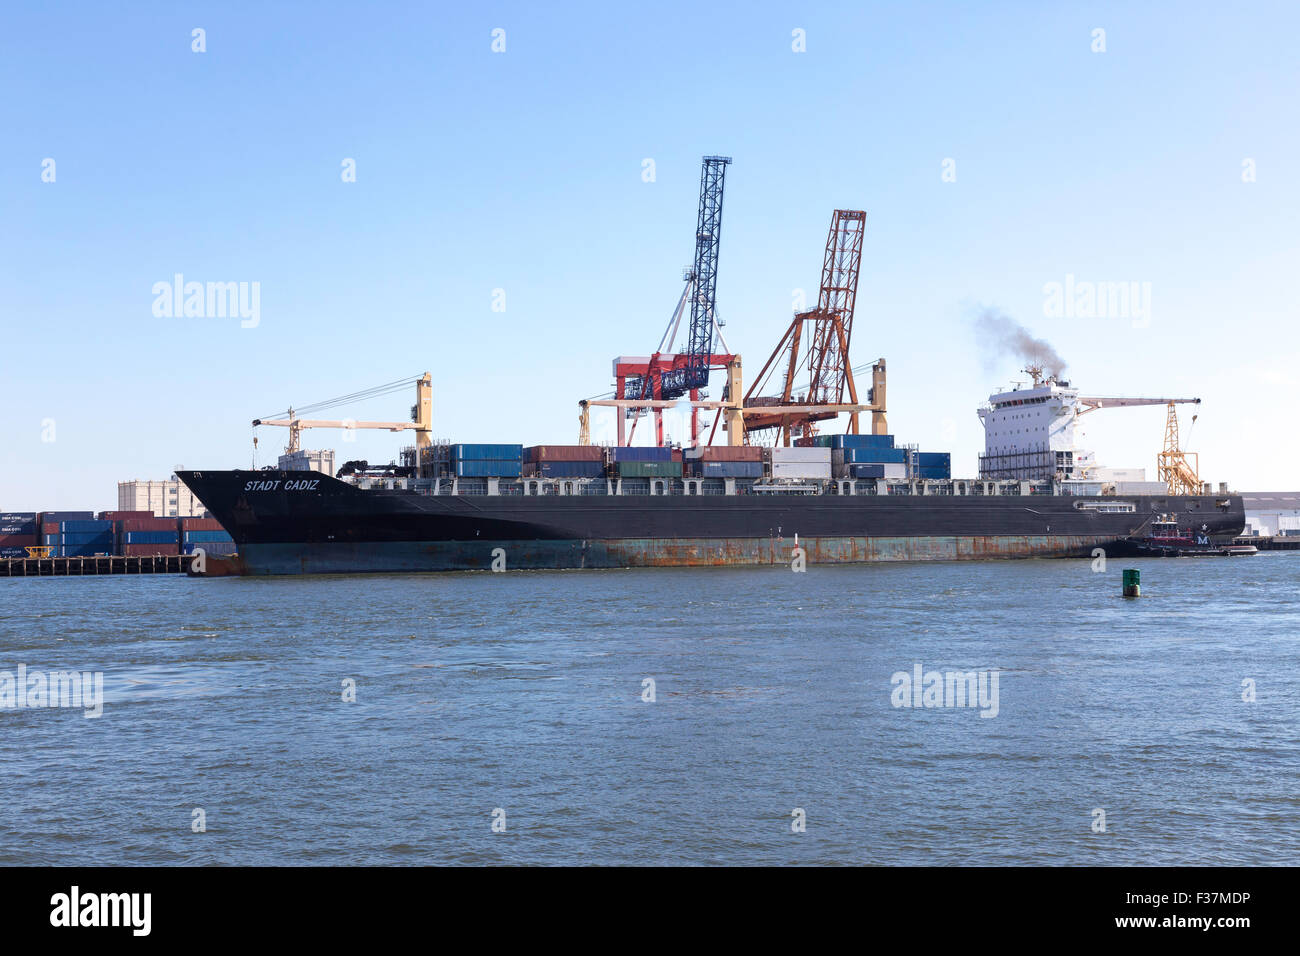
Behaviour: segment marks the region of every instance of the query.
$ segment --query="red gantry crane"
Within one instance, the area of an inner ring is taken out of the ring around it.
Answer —
[[[777,440],[788,447],[793,439],[810,440],[816,433],[816,423],[848,412],[848,433],[859,433],[859,412],[872,411],[872,433],[887,434],[884,358],[873,364],[872,386],[866,403],[860,402],[849,358],[849,352],[857,291],[866,213],[858,210],[835,210],[827,239],[817,308],[795,314],[787,331],[745,395],[743,413],[747,442],[763,431],[778,430]],[[781,374],[779,394],[764,394],[777,372]],[[795,385],[806,372],[806,385]]]

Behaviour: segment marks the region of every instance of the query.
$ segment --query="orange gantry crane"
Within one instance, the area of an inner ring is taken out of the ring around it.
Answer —
[[[848,412],[848,433],[859,433],[859,412],[872,411],[871,433],[887,434],[884,358],[873,364],[872,385],[865,403],[860,401],[849,357],[866,215],[862,210],[834,210],[826,246],[817,308],[795,314],[788,329],[745,395],[743,413],[747,441],[777,429],[776,441],[788,446],[792,439],[811,439],[816,433],[816,423]],[[776,372],[781,372],[779,393],[765,395]],[[795,386],[805,372],[807,385]]]

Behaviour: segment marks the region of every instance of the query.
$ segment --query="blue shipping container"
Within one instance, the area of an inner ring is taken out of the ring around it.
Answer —
[[[110,520],[68,520],[60,522],[60,533],[96,533],[111,532],[114,527],[114,522]]]
[[[94,518],[94,512],[90,511],[65,511],[61,512],[47,512],[41,513],[40,520],[44,523],[60,523],[64,521],[69,521],[90,520]]]
[[[635,462],[666,461],[672,461],[672,449],[667,447],[652,446],[646,447],[636,446],[638,447],[617,446],[612,449],[612,457],[615,462],[630,461]]]
[[[884,464],[861,463],[850,465],[849,470],[850,476],[855,479],[884,479]]]
[[[24,547],[0,547],[0,559],[7,558],[23,558],[27,557],[27,553]]]
[[[123,535],[125,544],[177,544],[177,532],[159,531],[141,531],[139,532],[127,532]]]
[[[517,460],[512,461],[498,460],[460,460],[455,463],[455,474],[459,477],[519,477],[521,473],[521,463]]]
[[[892,449],[894,445],[894,439],[892,435],[876,435],[872,434],[846,435],[839,435],[829,436],[831,442],[830,447],[837,449],[858,449],[869,448]]]
[[[452,446],[452,457],[454,461],[477,461],[481,460],[502,461],[522,461],[523,444],[457,444]]]
[[[182,548],[182,553],[193,554],[195,550],[201,548],[207,555],[228,555],[236,553],[236,545],[231,541],[213,541],[211,542],[197,542],[185,544]]]
[[[193,542],[214,542],[229,541],[233,540],[228,532],[223,530],[219,531],[211,530],[197,530],[184,532],[184,539],[186,543]],[[175,541],[174,537],[169,540]]]
[[[917,452],[917,461],[919,466],[924,467],[930,466],[935,467],[950,467],[951,453],[933,453]]]
[[[862,463],[881,464],[905,464],[907,460],[907,453],[906,449],[882,448],[845,448],[842,452],[846,464]]]
[[[711,478],[715,477],[754,478],[763,477],[763,462],[702,462],[702,477]]]

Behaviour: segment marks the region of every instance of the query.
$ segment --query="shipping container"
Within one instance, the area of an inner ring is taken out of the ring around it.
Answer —
[[[198,549],[202,549],[206,555],[215,555],[224,556],[236,553],[236,546],[234,542],[217,542],[201,542],[184,546],[182,553],[187,554],[192,554]]]
[[[452,460],[457,461],[512,461],[519,462],[522,458],[523,448],[522,444],[457,444],[452,446]]]
[[[622,461],[618,465],[619,476],[623,478],[652,477],[681,477],[683,472],[683,466],[681,462],[667,461],[634,461]]]
[[[462,459],[455,463],[454,474],[459,477],[521,477],[521,463],[517,460],[477,460]]]
[[[585,445],[537,445],[524,449],[524,460],[531,462],[603,462],[605,449],[601,446]]]
[[[673,461],[672,449],[668,447],[652,446],[616,446],[611,449],[613,462],[669,462]]]
[[[886,477],[884,464],[862,463],[848,464],[848,474],[851,479],[882,479]]]
[[[907,464],[907,449],[835,449],[832,454],[836,456],[832,460],[837,464]]]
[[[601,461],[569,461],[552,459],[532,463],[531,468],[534,476],[544,478],[598,478],[605,475],[605,464]]]
[[[193,542],[201,542],[228,541],[232,540],[231,536],[223,530],[196,531],[186,532],[183,539],[186,543]]]
[[[696,457],[700,460],[707,462],[762,462],[764,449],[759,446],[706,446],[698,449],[686,450],[687,457]]]
[[[759,461],[703,461],[701,465],[700,477],[709,478],[761,478],[763,474],[763,463]]]
[[[28,557],[25,547],[0,545],[0,559],[13,558],[24,558]]]
[[[169,518],[144,517],[125,519],[120,522],[120,532],[126,533],[152,531],[170,531],[175,533],[178,527],[178,518]],[[205,520],[203,519],[186,519],[190,520]]]
[[[98,517],[102,520],[107,520],[118,521],[132,519],[146,519],[156,517],[152,511],[106,511],[100,513]]]
[[[771,459],[774,464],[779,461],[791,463],[798,462],[804,463],[825,464],[828,470],[832,460],[832,452],[830,448],[814,447],[788,447],[779,446],[771,448]]]
[[[60,533],[96,533],[111,532],[114,526],[112,521],[92,520],[67,520],[59,523]]]
[[[181,553],[179,546],[175,541],[168,544],[124,544],[121,554],[128,557],[133,556],[144,557],[160,555],[177,555]]]
[[[198,530],[224,530],[220,522],[215,519],[209,518],[180,518],[180,526],[183,531]]]
[[[894,435],[857,434],[841,434],[830,436],[830,447],[837,449],[852,449],[875,448],[889,449],[894,447]]]
[[[772,466],[772,477],[778,479],[831,479],[831,465],[829,461],[823,464],[818,462],[806,461],[779,461],[774,459]]]
[[[35,513],[5,513],[0,515],[0,536],[15,535],[36,534],[38,530],[37,517]]]
[[[58,523],[66,521],[94,520],[94,513],[91,511],[71,511],[55,512],[40,512],[40,521],[43,523]]]
[[[176,530],[169,531],[143,531],[125,532],[120,539],[124,545],[137,544],[162,544],[169,543],[176,544],[179,540]],[[217,532],[195,532],[199,534]]]
[[[33,534],[6,534],[0,536],[0,547],[24,547],[30,545],[37,545],[40,536]]]

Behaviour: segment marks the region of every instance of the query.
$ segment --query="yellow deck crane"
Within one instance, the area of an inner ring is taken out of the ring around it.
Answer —
[[[1162,404],[1168,408],[1164,447],[1158,456],[1158,480],[1167,482],[1170,495],[1194,495],[1202,493],[1198,473],[1198,459],[1196,454],[1182,451],[1180,447],[1178,424],[1175,408],[1176,404],[1200,404],[1201,398],[1144,398],[1079,396],[1078,401],[1079,415],[1103,408],[1146,406]],[[1193,415],[1192,422],[1196,421],[1197,416]]]
[[[416,386],[416,402],[411,411],[412,422],[380,422],[374,421],[307,419],[299,418],[291,407],[283,417],[254,419],[251,425],[287,427],[289,431],[289,441],[285,452],[291,454],[299,450],[302,430],[306,428],[367,429],[395,431],[415,430],[417,449],[422,450],[432,445],[431,430],[432,405],[431,388],[431,374],[427,372],[413,380]],[[372,397],[393,390],[394,386],[409,385],[412,380],[403,380],[310,407],[317,409]]]
[[[1167,481],[1170,495],[1196,495],[1201,493],[1202,488],[1199,476],[1199,459],[1197,454],[1184,451],[1181,447],[1179,436],[1179,425],[1174,404],[1171,400],[1168,404],[1164,446],[1158,457],[1158,480]],[[1191,422],[1195,423],[1197,416],[1193,415]]]

